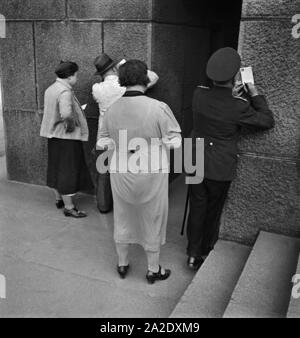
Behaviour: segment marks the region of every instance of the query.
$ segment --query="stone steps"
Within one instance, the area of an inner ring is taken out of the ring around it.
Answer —
[[[231,242],[218,240],[214,250],[209,255],[189,286],[178,304],[170,316],[176,318],[209,317],[222,317],[230,298],[232,292],[236,284],[252,248]]]
[[[171,314],[170,318],[215,318],[222,317],[227,318],[246,317],[268,318],[277,317],[300,317],[300,299],[291,299],[292,277],[296,272],[300,274],[300,260],[299,256],[300,246],[300,239],[269,233],[261,231],[253,248],[247,247],[236,243],[219,240],[215,248],[210,254],[198,272]]]
[[[299,294],[299,296],[297,295],[298,298],[294,298],[292,294],[291,297],[288,311],[287,316],[289,318],[300,318],[300,287],[297,286],[297,287],[296,293]],[[300,279],[300,252],[298,262],[296,273],[298,275],[297,278],[297,284],[298,286],[299,285]],[[294,281],[295,283],[295,280]]]
[[[299,253],[299,240],[290,237],[263,232],[260,232],[256,242],[240,277],[224,315],[225,318],[232,317],[263,317],[267,318],[274,317],[285,317],[287,312],[291,291],[291,279],[295,272]]]

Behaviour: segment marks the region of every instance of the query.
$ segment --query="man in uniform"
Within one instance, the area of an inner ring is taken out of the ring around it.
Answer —
[[[271,129],[274,125],[273,113],[268,107],[267,101],[263,95],[259,95],[255,86],[250,83],[246,84],[247,98],[232,95],[235,82],[235,78],[241,66],[241,60],[239,55],[234,49],[227,47],[215,52],[208,61],[206,72],[208,77],[213,81],[213,87],[209,88],[200,86],[196,88],[193,98],[193,117],[194,121],[193,138],[204,138],[204,178],[201,184],[190,184],[189,191],[190,209],[187,228],[188,245],[187,250],[189,269],[198,270],[205,258],[213,248],[218,238],[221,215],[231,182],[235,178],[238,156],[237,143],[241,127],[249,127],[264,130]]]

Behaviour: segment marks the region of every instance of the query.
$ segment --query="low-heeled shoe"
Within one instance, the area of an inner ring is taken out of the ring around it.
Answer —
[[[187,264],[189,268],[195,271],[196,271],[200,268],[204,261],[202,258],[199,259],[191,256],[189,258],[188,256]]]
[[[65,205],[64,204],[63,200],[56,200],[56,205],[57,209],[61,209],[64,208]]]
[[[171,274],[171,270],[167,269],[165,269],[165,273],[163,275],[161,272],[161,266],[159,266],[159,271],[156,273],[152,272],[148,270],[147,275],[146,273],[146,278],[149,284],[153,284],[156,281],[162,280],[166,280]]]
[[[64,215],[67,217],[82,218],[87,216],[87,214],[85,212],[77,210],[76,208],[70,209],[68,209],[64,208]]]
[[[124,279],[126,276],[129,270],[129,264],[125,266],[117,266],[117,270],[121,278]]]

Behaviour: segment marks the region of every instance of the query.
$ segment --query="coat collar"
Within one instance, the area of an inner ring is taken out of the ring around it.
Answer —
[[[132,90],[128,90],[130,91],[126,91],[123,96],[124,97],[132,97],[139,96],[143,96],[146,94],[140,91]]]
[[[63,80],[65,79],[57,78],[56,81],[57,82],[61,83],[63,85],[69,89],[73,90],[72,89],[72,88],[70,84],[69,84],[65,81]]]

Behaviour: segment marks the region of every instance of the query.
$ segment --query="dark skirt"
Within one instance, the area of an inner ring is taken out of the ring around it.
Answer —
[[[79,191],[84,191],[91,187],[90,177],[86,177],[88,173],[84,157],[82,141],[76,140],[71,140],[52,138],[48,140],[48,159],[47,182],[47,186],[55,189],[62,195],[76,194]]]

